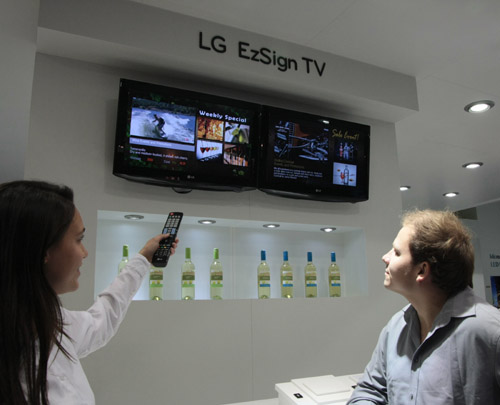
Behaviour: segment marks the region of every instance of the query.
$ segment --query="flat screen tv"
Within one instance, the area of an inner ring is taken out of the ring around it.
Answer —
[[[294,111],[270,107],[263,107],[262,116],[262,148],[261,167],[259,171],[259,189],[267,193],[293,198],[340,202],[357,202],[369,200],[369,167],[370,127],[366,125]]]
[[[260,106],[252,103],[174,88],[129,80],[121,79],[120,84],[113,168],[113,174],[129,180],[172,187],[177,191],[188,191],[192,189],[224,190],[241,191],[256,188],[257,175],[256,168],[256,154],[259,143],[259,122]]]

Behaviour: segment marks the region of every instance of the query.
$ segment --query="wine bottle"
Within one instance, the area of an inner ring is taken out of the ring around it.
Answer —
[[[118,272],[119,274],[126,265],[127,265],[129,258],[129,246],[127,245],[123,245],[122,250],[122,258],[118,266]]]
[[[316,267],[312,261],[312,252],[307,252],[307,263],[305,267],[305,294],[307,298],[313,298],[317,297],[317,274]]]
[[[293,298],[293,270],[291,266],[288,261],[288,251],[283,251],[283,263],[280,269],[281,293],[281,298]]]
[[[331,252],[331,263],[328,269],[329,294],[330,297],[341,297],[341,291],[340,270],[338,265],[336,262],[336,256],[335,252]]]
[[[265,299],[270,298],[270,269],[266,261],[266,251],[261,249],[261,261],[257,269],[258,281],[258,299]]]
[[[213,256],[213,261],[210,267],[210,295],[211,299],[218,300],[223,299],[223,270],[221,262],[219,260],[219,249],[214,247]]]
[[[149,295],[150,300],[158,301],[163,300],[163,268],[151,266],[150,272],[150,276]]]
[[[185,252],[185,261],[182,266],[181,281],[181,299],[186,300],[191,300],[195,298],[195,267],[191,260],[191,249],[188,247],[186,247]]]

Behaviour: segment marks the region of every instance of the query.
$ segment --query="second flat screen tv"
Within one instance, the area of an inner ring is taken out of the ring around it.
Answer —
[[[369,200],[369,164],[370,130],[369,126],[341,120],[271,107],[263,107],[262,148],[261,166],[259,170],[259,189],[267,193],[293,198],[340,202],[357,202]]]

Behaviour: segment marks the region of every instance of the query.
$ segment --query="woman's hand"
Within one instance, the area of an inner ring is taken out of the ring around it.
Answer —
[[[151,263],[154,254],[159,247],[160,242],[170,236],[169,234],[160,234],[150,239],[139,252],[142,255]],[[179,239],[176,238],[171,248],[171,254],[172,256],[175,252]]]

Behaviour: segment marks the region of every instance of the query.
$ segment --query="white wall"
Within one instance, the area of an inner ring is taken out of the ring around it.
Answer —
[[[347,226],[363,228],[366,233],[366,254],[368,294],[364,296],[331,300],[324,298],[310,302],[304,299],[259,301],[247,300],[183,302],[167,301],[160,303],[134,302],[120,331],[109,345],[83,362],[99,403],[114,403],[220,404],[275,396],[274,384],[294,378],[328,373],[339,374],[360,372],[369,359],[380,330],[394,311],[404,304],[401,298],[384,290],[382,286],[383,270],[380,257],[389,248],[398,229],[398,215],[401,209],[394,128],[393,124],[336,114],[334,110],[320,112],[372,126],[370,201],[356,204],[319,202],[284,199],[259,192],[227,193],[196,191],[186,195],[178,195],[170,189],[128,182],[111,174],[119,77],[123,77],[218,93],[218,86],[177,80],[171,76],[153,77],[88,63],[37,54],[33,90],[30,137],[27,152],[26,177],[67,183],[75,189],[77,203],[87,227],[86,245],[90,253],[82,270],[79,292],[63,297],[64,304],[71,309],[82,309],[92,303],[98,210],[139,211],[160,214],[179,209],[187,215]],[[270,99],[261,93],[258,100],[301,110],[299,103]],[[245,94],[225,88],[225,95],[245,99]]]
[[[476,277],[474,280],[474,288],[479,294],[483,292],[486,299],[493,304],[491,278],[493,276],[500,277],[500,236],[499,232],[500,216],[500,202],[493,202],[477,207],[477,221],[470,221],[472,224],[471,228],[474,230],[477,236],[478,244],[476,248]]]
[[[2,145],[0,149],[0,183],[21,178],[24,174],[25,152],[29,130],[29,112],[30,108],[36,46],[36,26],[39,4],[39,0],[0,1],[0,52],[1,56],[0,71],[0,137]]]

